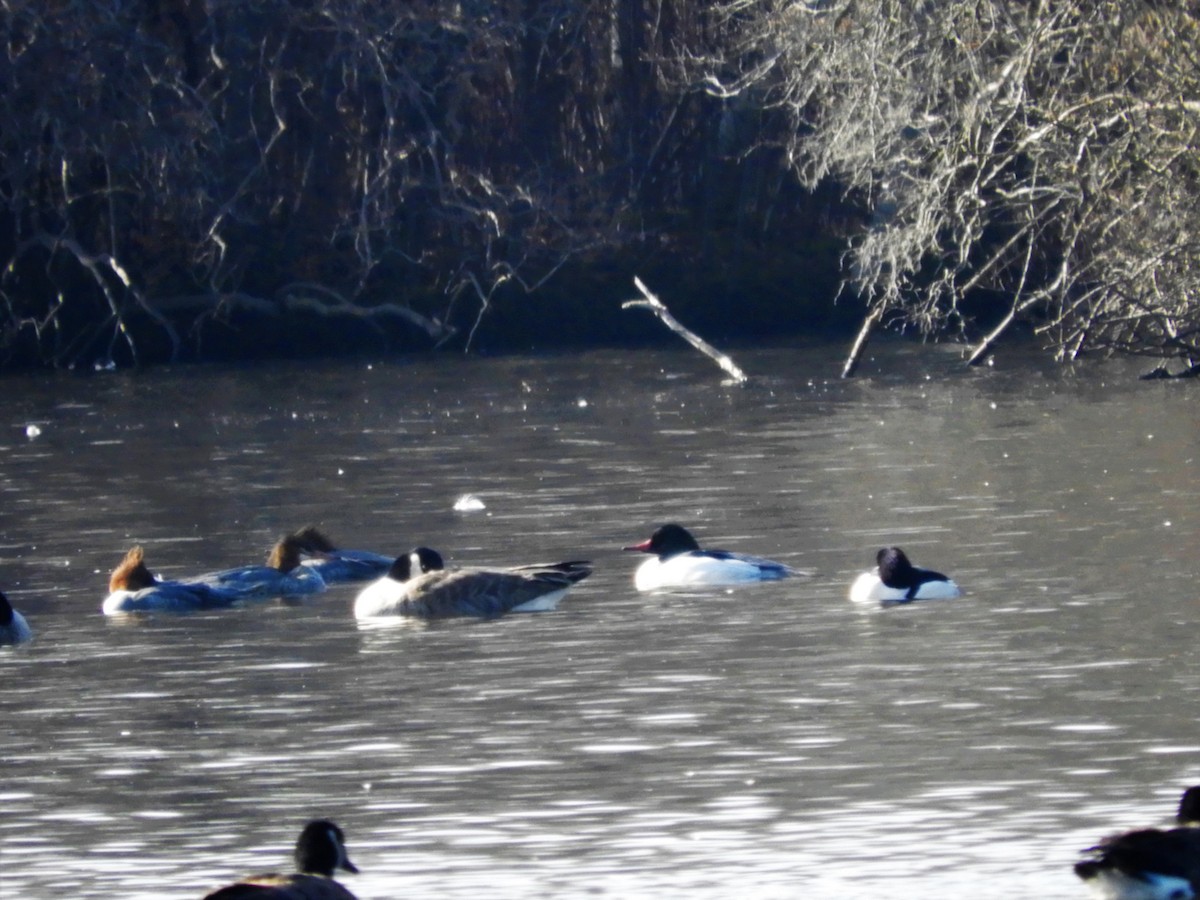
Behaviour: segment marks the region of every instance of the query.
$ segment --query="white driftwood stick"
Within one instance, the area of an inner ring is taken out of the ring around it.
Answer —
[[[865,317],[850,351],[844,363],[841,373],[841,378],[846,379],[851,377],[855,374],[870,337],[876,326],[882,318],[883,306],[877,306]]]
[[[684,326],[673,317],[667,308],[644,284],[636,275],[633,282],[646,299],[625,301],[622,305],[623,309],[637,307],[649,309],[670,329],[684,338],[688,343],[711,359],[732,378],[739,383],[747,381],[748,377],[733,361],[729,356],[721,352]]]

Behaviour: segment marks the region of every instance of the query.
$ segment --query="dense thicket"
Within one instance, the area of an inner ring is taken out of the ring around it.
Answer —
[[[0,98],[0,238],[3,350],[37,355],[62,365],[208,351],[217,346],[270,352],[307,337],[322,346],[358,340],[372,327],[432,346],[457,326],[459,343],[475,338],[476,327],[544,329],[543,342],[593,323],[597,295],[611,314],[632,290],[630,265],[718,257],[705,242],[732,229],[750,246],[767,231],[766,205],[779,202],[784,173],[777,164],[732,160],[734,145],[720,146],[720,100],[687,86],[679,62],[688,43],[709,40],[699,5],[683,0],[440,2],[436,0],[260,0],[158,0],[154,2],[10,0],[2,4],[6,37]],[[536,291],[573,264],[566,311],[533,304]],[[806,202],[799,187],[783,186],[793,197],[777,220],[796,222]]]
[[[850,283],[868,298],[871,311],[863,330],[888,317],[929,331],[968,328],[982,301],[991,311],[992,332],[979,337],[972,359],[979,360],[1013,321],[1030,320],[1062,358],[1100,349],[1178,358],[1191,367],[1200,356],[1200,5],[1146,0],[908,2],[904,0],[823,0],[806,3],[754,0],[729,5],[728,21],[741,32],[740,69],[713,67],[715,88],[729,95],[752,94],[754,105],[786,111],[792,122],[786,144],[795,172],[810,186],[834,178],[869,218],[850,243],[845,266]]]
[[[837,290],[819,274],[841,244],[849,295],[868,304],[868,325],[886,321],[966,334],[982,353],[1011,321],[1032,320],[1062,354],[1114,348],[1193,361],[1200,357],[1196,238],[1200,73],[1195,9],[1144,0],[1062,3],[738,0],[721,6],[678,0],[264,0],[251,4],[222,0],[0,0],[4,39],[0,74],[0,359],[78,365],[212,351],[279,352],[307,338],[322,347],[378,333],[430,346],[451,337],[461,346],[489,332],[594,330],[615,313],[634,273],[716,321],[736,294],[739,320],[757,298],[767,314],[792,323],[821,317]]]

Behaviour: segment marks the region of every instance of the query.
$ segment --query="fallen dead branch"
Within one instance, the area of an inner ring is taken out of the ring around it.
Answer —
[[[876,306],[865,318],[845,361],[841,373],[841,378],[845,379],[853,377],[864,353],[870,336],[882,318],[884,310],[884,306]]]
[[[672,316],[667,308],[644,284],[636,275],[633,282],[646,299],[625,301],[622,305],[622,309],[635,308],[645,308],[650,310],[670,329],[684,338],[688,343],[711,359],[737,383],[744,383],[749,379],[729,356],[721,352],[688,329]]]

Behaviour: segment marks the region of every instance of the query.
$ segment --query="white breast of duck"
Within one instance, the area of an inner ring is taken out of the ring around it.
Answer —
[[[641,592],[673,587],[708,586],[726,586],[784,578],[791,574],[787,567],[765,559],[722,551],[694,551],[665,559],[653,558],[644,561],[635,572],[635,587]]]
[[[657,529],[647,541],[622,549],[653,554],[635,571],[635,587],[642,592],[673,587],[724,586],[781,579],[796,574],[794,570],[779,562],[751,555],[722,550],[704,550],[685,528],[669,523]]]
[[[881,548],[876,555],[877,567],[874,571],[861,573],[850,587],[849,597],[855,603],[866,603],[900,604],[917,600],[940,599],[953,599],[961,596],[961,590],[955,582],[942,573],[914,566],[903,551],[897,547]]]

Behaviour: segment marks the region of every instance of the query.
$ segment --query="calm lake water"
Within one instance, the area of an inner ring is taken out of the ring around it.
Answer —
[[[490,359],[443,357],[3,378],[0,396],[0,585],[37,632],[32,645],[0,649],[0,895],[17,898],[189,898],[250,871],[284,866],[301,823],[317,815],[339,821],[362,874],[343,879],[360,898],[798,897],[1071,898],[1085,895],[1069,868],[1079,850],[1114,829],[1161,823],[1186,785],[1200,782],[1200,586],[1200,384],[1138,382],[1128,362],[1056,368],[1036,354],[1003,352],[995,366],[967,372],[951,348],[881,343],[852,382],[836,380],[842,345],[733,350],[753,382],[738,388],[689,348]],[[151,569],[171,578],[260,560],[277,535],[314,522],[342,545],[396,554],[424,542],[458,565],[592,558],[596,570],[554,613],[384,628],[360,627],[349,613],[357,587],[345,584],[301,603],[265,602],[211,614],[114,620],[99,615],[109,572],[132,543],[143,544]],[[766,555],[814,572],[811,577],[732,590],[640,596],[631,585],[637,558],[619,550],[671,519],[691,527],[704,543]],[[896,543],[966,588],[961,600],[878,610],[852,607],[845,590],[881,545]],[[487,510],[456,514],[454,499],[471,491]]]

